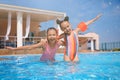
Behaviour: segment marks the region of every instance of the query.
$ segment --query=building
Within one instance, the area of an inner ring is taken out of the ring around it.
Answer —
[[[17,47],[23,45],[23,40],[28,37],[30,32],[35,32],[35,36],[38,37],[38,35],[39,35],[43,37],[46,34],[42,34],[46,32],[44,31],[41,33],[39,29],[40,27],[40,23],[49,21],[50,20],[54,20],[54,21],[58,18],[62,18],[66,16],[66,13],[53,11],[43,10],[31,8],[16,6],[4,4],[0,4],[0,38],[6,38],[3,40],[7,39],[5,40],[10,40],[15,39]],[[98,50],[99,50],[99,36],[95,33],[90,33],[83,35],[79,35],[78,38],[79,36],[80,47],[82,50],[91,49],[91,51]],[[90,49],[88,46],[89,43],[87,42],[90,42]],[[59,27],[56,23],[54,24],[58,26],[58,29]]]
[[[81,35],[77,36],[79,37],[79,42],[80,44],[79,43],[81,50],[89,50],[94,51],[95,50],[99,50],[99,35],[95,33],[91,32],[92,33],[83,34],[85,35]]]
[[[17,39],[17,46],[22,46],[23,40],[23,38],[26,38],[28,36],[29,32],[34,32],[34,30],[38,30],[38,27],[40,23],[49,21],[50,20],[56,20],[58,18],[62,18],[67,14],[60,12],[53,11],[43,10],[37,9],[24,7],[16,6],[4,4],[0,4],[0,36],[3,36],[4,38],[4,35],[7,41],[9,35],[10,36],[18,36],[16,37]]]

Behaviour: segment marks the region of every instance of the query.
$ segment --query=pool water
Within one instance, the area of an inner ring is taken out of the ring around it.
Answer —
[[[56,54],[56,62],[48,62],[50,61],[44,62],[40,62],[39,60],[41,55],[25,55],[7,56],[0,56],[0,58],[3,60],[0,60],[0,80],[120,80],[120,52],[111,52],[107,53],[101,53],[79,54],[80,61],[76,63],[69,62],[65,62],[63,59],[63,54]]]

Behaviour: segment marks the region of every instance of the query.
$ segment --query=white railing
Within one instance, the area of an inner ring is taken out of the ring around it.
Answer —
[[[7,46],[16,47],[17,45],[17,37],[15,36],[9,36],[9,40],[5,40],[5,36],[0,36],[0,49],[6,48],[4,47]],[[29,45],[34,44],[40,42],[40,40],[44,38],[45,37],[31,37],[27,38],[23,38],[23,47],[25,45]]]

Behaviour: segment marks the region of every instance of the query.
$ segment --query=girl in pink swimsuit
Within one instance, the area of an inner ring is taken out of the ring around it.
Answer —
[[[19,50],[23,49],[21,50],[26,49],[31,49],[39,47],[43,47],[43,53],[40,59],[42,61],[55,61],[55,57],[54,59],[56,51],[59,47],[61,43],[62,45],[62,42],[57,40],[57,36],[58,36],[57,30],[53,27],[52,27],[48,29],[47,32],[47,39],[40,41],[40,43],[32,45],[18,47],[16,48],[10,47],[6,47],[7,49],[14,50]]]

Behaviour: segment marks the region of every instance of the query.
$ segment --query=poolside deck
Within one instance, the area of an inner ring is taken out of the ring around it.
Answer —
[[[42,49],[43,48],[35,48],[37,49],[27,50],[21,50],[13,51],[5,49],[0,49],[0,55],[9,55],[22,54],[41,54],[43,52]],[[92,52],[89,50],[79,50],[79,52],[85,53],[88,52]],[[64,49],[59,49],[58,48],[57,53],[64,53]]]
[[[38,54],[42,53],[42,49],[40,48],[36,48],[38,49],[28,50],[19,50],[15,51],[17,50],[14,51],[5,49],[0,49],[0,55],[9,55],[22,54]]]

